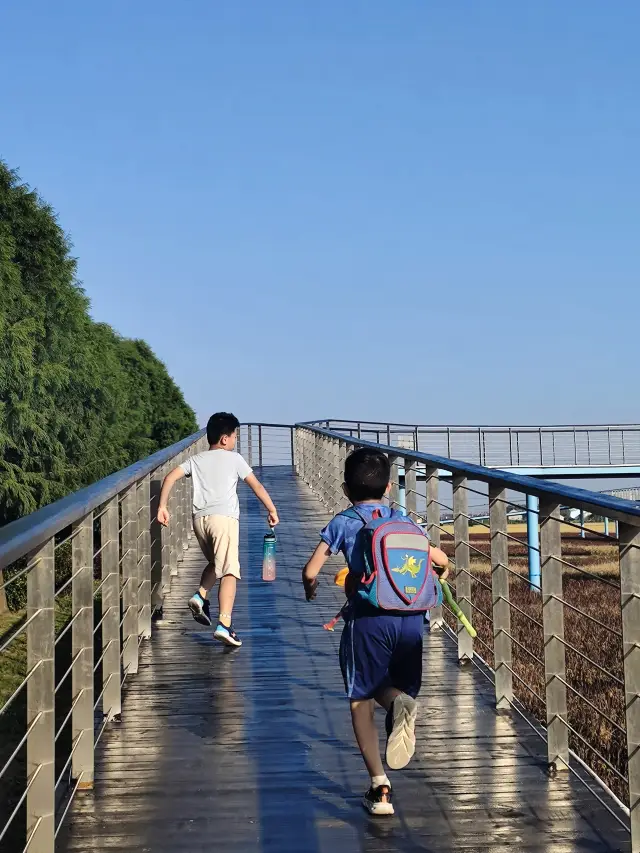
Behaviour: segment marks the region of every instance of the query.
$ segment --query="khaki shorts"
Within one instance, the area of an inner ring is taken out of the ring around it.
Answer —
[[[216,578],[219,579],[226,575],[231,575],[239,579],[241,577],[239,559],[239,520],[230,517],[217,515],[197,517],[193,518],[193,529],[202,551],[209,563],[214,566]]]

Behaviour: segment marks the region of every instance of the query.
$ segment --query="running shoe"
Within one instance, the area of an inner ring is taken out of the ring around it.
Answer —
[[[392,802],[391,786],[384,784],[375,788],[371,787],[366,793],[363,798],[363,806],[371,815],[394,815],[394,808]]]
[[[415,725],[417,713],[417,702],[407,695],[402,693],[397,696],[387,714],[386,719],[387,742],[386,749],[386,761],[389,768],[393,770],[403,769],[409,762],[415,751]]]
[[[196,622],[197,622],[208,627],[211,626],[209,599],[203,599],[199,592],[196,592],[193,597],[189,600],[188,605]]]
[[[215,639],[229,646],[236,647],[241,647],[242,642],[234,630],[232,626],[227,627],[221,623],[218,623],[213,635]]]

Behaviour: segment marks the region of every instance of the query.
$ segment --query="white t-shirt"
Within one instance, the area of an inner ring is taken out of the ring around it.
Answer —
[[[239,519],[239,506],[236,489],[238,478],[245,480],[253,471],[241,455],[235,452],[222,449],[216,449],[203,452],[189,458],[180,466],[186,475],[193,478],[193,517],[219,515]]]

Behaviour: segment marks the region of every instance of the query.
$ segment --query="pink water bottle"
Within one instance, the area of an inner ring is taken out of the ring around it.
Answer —
[[[276,578],[276,537],[272,528],[264,537],[263,554],[263,560],[262,577],[263,581],[274,581]]]

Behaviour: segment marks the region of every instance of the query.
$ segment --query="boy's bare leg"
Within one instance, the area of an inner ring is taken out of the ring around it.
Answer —
[[[204,600],[207,597],[208,593],[214,585],[216,580],[215,573],[215,568],[213,563],[208,563],[203,572],[201,578],[199,590],[199,593]]]
[[[351,700],[351,713],[354,732],[364,761],[371,778],[384,776],[385,772],[383,766],[379,748],[379,740],[377,727],[374,718],[375,705],[373,700]]]
[[[229,574],[221,577],[218,593],[220,617],[220,622],[227,627],[230,627],[232,622],[232,613],[236,594],[237,580],[234,575]]]
[[[379,691],[375,695],[375,701],[388,712],[393,702],[398,695],[402,692],[393,687],[387,687]]]

